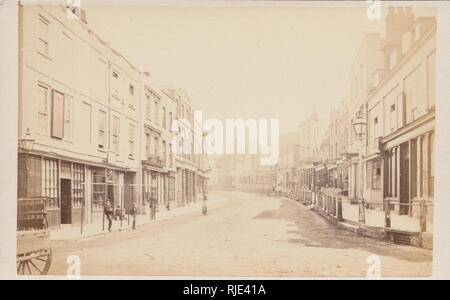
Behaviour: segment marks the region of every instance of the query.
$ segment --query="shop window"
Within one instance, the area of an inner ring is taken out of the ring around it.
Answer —
[[[72,167],[72,202],[74,207],[81,207],[84,203],[85,187],[84,189],[85,178],[84,165],[74,163]]]
[[[43,159],[42,162],[42,195],[48,199],[46,204],[47,208],[55,208],[59,207],[59,177],[58,162],[57,160]]]
[[[103,210],[106,191],[106,189],[105,170],[101,168],[94,168],[92,171],[93,186],[92,189],[92,211],[94,212],[98,212]]]
[[[371,161],[367,162],[366,167],[366,184],[367,188],[374,190],[377,190],[381,188],[381,160],[373,160],[375,161]]]

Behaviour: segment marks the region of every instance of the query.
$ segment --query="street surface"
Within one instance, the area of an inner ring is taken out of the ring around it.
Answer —
[[[351,232],[340,229],[330,224],[314,212],[297,202],[283,198],[276,198],[240,192],[210,191],[210,198],[214,197],[221,198],[215,206],[209,208],[208,216],[202,216],[201,211],[195,212],[139,227],[135,231],[129,230],[93,237],[88,237],[78,240],[53,242],[54,259],[48,275],[65,275],[68,266],[66,262],[68,255],[79,255],[81,264],[81,275],[113,275],[244,276],[366,276],[368,267],[372,264],[367,262],[369,255],[379,255],[381,264],[381,276],[431,276],[432,251],[413,247],[396,245],[391,243],[358,236]]]

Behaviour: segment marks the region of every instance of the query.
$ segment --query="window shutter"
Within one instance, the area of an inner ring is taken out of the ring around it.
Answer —
[[[64,95],[61,93],[55,90],[53,90],[53,95],[52,116],[52,137],[58,138],[61,139],[63,138],[64,118]]]

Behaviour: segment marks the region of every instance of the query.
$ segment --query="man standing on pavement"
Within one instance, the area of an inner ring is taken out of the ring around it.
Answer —
[[[156,200],[154,196],[152,195],[150,199],[150,208],[151,216],[151,220],[155,220],[156,218]]]
[[[205,192],[203,192],[202,207],[202,212],[205,217],[207,214],[207,199],[208,201],[207,193]]]
[[[135,230],[136,221],[136,217],[137,211],[136,203],[134,203],[133,202],[132,207],[130,211],[130,214],[132,218],[132,229]]]
[[[111,232],[112,222],[113,217],[114,213],[113,206],[112,208],[111,204],[109,200],[107,200],[104,207],[104,213],[106,216],[108,220],[108,231]]]

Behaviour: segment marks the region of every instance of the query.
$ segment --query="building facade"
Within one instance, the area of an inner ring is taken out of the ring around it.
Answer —
[[[180,115],[178,103],[168,96],[151,81],[149,74],[138,69],[90,29],[85,14],[80,18],[67,18],[68,11],[65,6],[26,5],[19,8],[19,39],[20,43],[19,66],[19,129],[18,198],[46,197],[49,223],[51,227],[82,222],[89,223],[101,220],[105,201],[109,200],[116,210],[127,211],[135,202],[144,214],[149,197],[155,197],[161,207],[170,208],[170,203],[175,203],[176,180],[182,181],[182,177],[176,178],[176,160],[171,150],[171,141],[174,134],[171,130],[171,122]],[[192,173],[206,178],[207,163],[203,162],[199,171],[199,163],[192,166]],[[32,147],[24,147],[26,141],[32,141]]]

